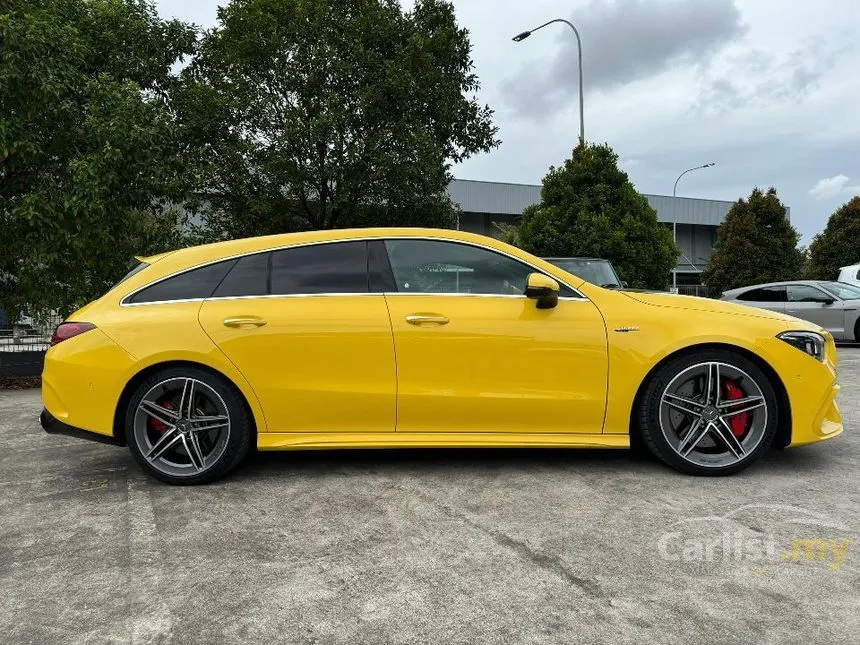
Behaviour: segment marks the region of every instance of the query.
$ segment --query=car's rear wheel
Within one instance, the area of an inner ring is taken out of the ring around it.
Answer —
[[[771,446],[776,432],[778,417],[777,397],[769,379],[757,365],[742,355],[726,350],[714,349],[688,354],[669,361],[652,375],[640,400],[639,418],[642,438],[653,454],[677,470],[693,475],[725,475],[737,472],[754,462]]]
[[[201,369],[190,367],[178,367],[164,370],[143,381],[134,392],[126,412],[126,439],[132,454],[143,470],[162,481],[173,484],[198,484],[211,482],[225,475],[239,464],[249,452],[254,434],[252,421],[241,397],[233,385],[221,377]]]

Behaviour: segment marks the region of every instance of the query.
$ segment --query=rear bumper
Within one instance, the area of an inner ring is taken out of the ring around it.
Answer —
[[[40,423],[45,432],[49,434],[62,435],[119,446],[114,437],[89,431],[83,429],[70,426],[58,420],[44,408],[40,415]]]

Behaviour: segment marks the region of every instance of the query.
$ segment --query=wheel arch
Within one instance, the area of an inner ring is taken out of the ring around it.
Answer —
[[[132,396],[139,385],[150,376],[166,369],[180,367],[191,367],[208,372],[223,379],[231,385],[239,396],[251,420],[254,433],[258,432],[259,424],[253,409],[241,388],[226,374],[204,363],[186,360],[171,360],[156,363],[147,366],[136,373],[128,380],[119,398],[114,412],[113,431],[115,441],[121,445],[126,445],[124,426],[125,413]]]
[[[791,443],[791,408],[786,388],[778,374],[770,364],[758,355],[745,348],[727,343],[710,342],[687,346],[677,350],[665,356],[653,366],[642,380],[636,392],[631,410],[630,423],[630,431],[631,446],[641,449],[642,443],[639,425],[639,404],[650,380],[659,369],[668,362],[683,356],[696,353],[704,350],[715,349],[733,352],[744,357],[754,363],[763,371],[776,394],[778,406],[777,427],[772,446],[782,449]]]

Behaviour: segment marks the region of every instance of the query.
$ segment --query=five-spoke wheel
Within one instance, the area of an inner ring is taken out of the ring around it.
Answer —
[[[692,474],[726,474],[737,471],[752,462],[771,444],[776,427],[776,401],[773,388],[767,377],[755,364],[744,357],[724,350],[707,350],[701,353],[684,356],[667,363],[653,375],[641,400],[640,424],[644,440],[654,454],[678,469]]]
[[[137,460],[146,470],[158,478],[171,483],[200,483],[220,477],[235,466],[248,451],[250,446],[250,418],[234,387],[219,376],[194,368],[175,368],[153,376],[138,387],[127,412],[127,438],[130,449]]]

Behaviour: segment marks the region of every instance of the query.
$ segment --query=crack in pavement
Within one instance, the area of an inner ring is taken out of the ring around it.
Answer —
[[[482,532],[499,545],[512,551],[521,558],[562,579],[572,586],[577,587],[586,594],[594,598],[603,598],[604,596],[596,582],[576,575],[570,570],[558,556],[540,552],[532,548],[524,541],[516,539],[498,530],[487,528],[476,522],[466,514],[451,507],[437,500],[426,493],[409,489],[399,484],[391,484],[397,489],[407,493],[418,495],[450,517],[458,520]]]

